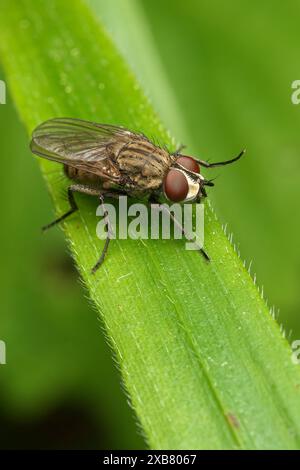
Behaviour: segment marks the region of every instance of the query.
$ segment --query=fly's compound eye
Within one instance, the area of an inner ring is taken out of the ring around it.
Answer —
[[[189,190],[189,186],[188,182],[186,178],[182,172],[175,169],[171,169],[167,174],[164,181],[164,192],[168,199],[174,202],[179,202],[185,199],[187,195]]]
[[[192,158],[187,156],[180,156],[176,161],[176,163],[180,164],[180,165],[188,170],[196,173],[200,173],[200,167],[198,163]]]

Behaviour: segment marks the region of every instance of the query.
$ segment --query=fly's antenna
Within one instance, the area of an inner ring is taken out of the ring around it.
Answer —
[[[220,175],[216,175],[215,177],[208,180],[204,179],[204,184],[208,186],[213,186],[216,185],[212,182],[214,181],[220,177]]]
[[[204,167],[207,168],[212,168],[216,167],[223,166],[233,163],[237,161],[245,154],[246,150],[244,148],[237,156],[229,160],[220,162],[211,163],[207,161],[198,159],[193,157],[197,163],[198,163]]]
[[[214,186],[213,179],[209,180],[205,180],[204,178],[203,182],[203,186],[204,185],[212,187]]]

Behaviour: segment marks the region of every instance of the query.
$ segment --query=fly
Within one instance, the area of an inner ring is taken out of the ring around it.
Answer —
[[[172,220],[178,224],[171,212],[161,202],[166,200],[172,202],[199,202],[204,197],[208,197],[204,186],[215,186],[212,181],[206,179],[200,172],[200,166],[211,168],[230,164],[240,159],[244,152],[240,152],[236,157],[226,161],[216,163],[212,163],[189,156],[181,154],[182,147],[173,153],[152,143],[144,134],[133,132],[125,128],[112,125],[100,124],[73,118],[54,118],[43,123],[34,130],[30,146],[32,152],[40,157],[64,164],[65,175],[74,182],[67,189],[70,208],[67,212],[42,228],[46,230],[64,220],[79,209],[74,197],[74,193],[79,192],[98,197],[102,206],[107,228],[107,237],[100,257],[92,270],[94,274],[104,260],[110,240],[109,222],[108,214],[105,210],[104,201],[107,196],[117,198],[121,195],[126,195],[141,199],[147,198],[149,202],[157,203],[162,210],[167,211]],[[200,253],[209,261],[208,254],[199,246]],[[192,241],[184,229],[180,227],[187,240]]]

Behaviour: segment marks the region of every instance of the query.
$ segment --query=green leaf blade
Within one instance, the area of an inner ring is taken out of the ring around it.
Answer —
[[[104,322],[107,336],[113,348],[133,407],[140,421],[146,438],[152,448],[299,448],[300,434],[299,384],[300,380],[299,369],[292,363],[289,345],[283,338],[263,299],[221,228],[210,206],[206,204],[205,247],[211,258],[211,264],[206,263],[197,253],[184,250],[184,241],[126,240],[112,242],[108,256],[101,270],[94,277],[89,272],[101,252],[102,242],[96,238],[96,202],[87,197],[78,196],[80,210],[65,225],[72,252],[84,280]],[[174,149],[174,142],[168,135],[128,68],[101,27],[84,3],[73,0],[71,9],[66,2],[54,0],[46,11],[42,1],[2,1],[0,27],[0,52],[10,87],[23,122],[30,131],[43,120],[56,116],[68,116],[122,125],[154,137]],[[50,162],[39,161],[59,214],[67,208],[61,193],[67,186],[67,181],[56,182],[62,168]]]

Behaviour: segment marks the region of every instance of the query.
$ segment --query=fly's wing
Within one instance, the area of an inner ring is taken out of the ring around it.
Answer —
[[[38,156],[74,167],[80,170],[93,173],[102,178],[112,180],[117,183],[120,177],[120,172],[114,157],[123,146],[135,140],[146,138],[140,134],[136,134],[124,128],[110,125],[106,125],[94,123],[78,119],[68,118],[55,118],[47,121],[38,126],[33,132],[32,139],[30,146],[32,152]]]

